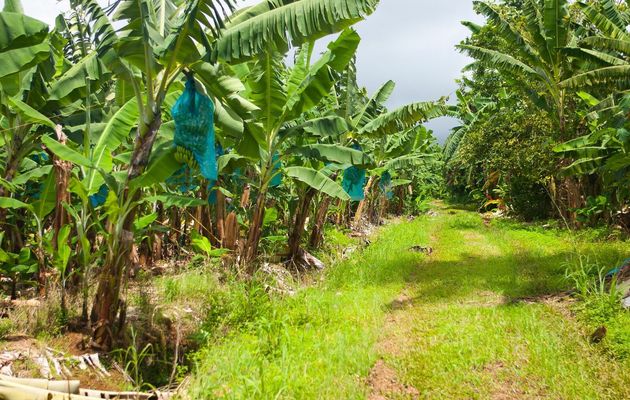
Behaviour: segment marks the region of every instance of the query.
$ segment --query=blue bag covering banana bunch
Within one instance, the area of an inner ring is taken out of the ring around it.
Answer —
[[[389,171],[385,171],[381,176],[379,183],[379,188],[383,194],[385,194],[386,198],[390,201],[393,197],[392,182],[392,177]]]
[[[186,164],[192,169],[199,169],[202,176],[211,181],[217,181],[217,169],[215,145],[214,116],[214,104],[210,98],[197,90],[195,81],[191,73],[188,77],[184,91],[173,107],[171,113],[175,123],[175,130],[174,141],[176,148],[175,156],[178,161]]]
[[[355,166],[351,166],[345,170],[343,176],[342,187],[351,198],[351,201],[360,201],[364,200],[364,186],[366,178],[366,171],[362,169]],[[354,143],[351,147],[356,150],[361,150],[361,146],[356,143]]]
[[[278,153],[277,152],[272,155],[273,168],[272,172],[274,175],[269,184],[269,186],[273,188],[276,187],[280,186],[282,183],[282,174],[278,173],[278,172],[282,166],[282,162],[280,161],[280,157]]]
[[[360,201],[364,199],[364,186],[366,175],[366,171],[362,169],[357,168],[356,165],[348,168],[344,171],[343,178],[342,186],[346,192],[351,198],[351,201]]]

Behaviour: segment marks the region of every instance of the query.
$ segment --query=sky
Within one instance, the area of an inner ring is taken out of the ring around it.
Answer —
[[[366,87],[371,94],[389,79],[396,81],[396,88],[388,103],[390,109],[406,104],[419,101],[437,100],[443,96],[448,96],[454,101],[454,91],[458,88],[455,80],[460,77],[462,68],[471,61],[453,47],[468,35],[469,31],[459,23],[463,20],[482,22],[481,17],[477,16],[472,9],[472,0],[382,0],[374,13],[355,27],[362,38],[357,57],[358,78],[359,84]],[[52,24],[59,13],[69,8],[68,0],[22,0],[25,14]],[[434,131],[441,144],[448,135],[452,127],[459,124],[456,120],[449,118],[440,118],[425,125]],[[241,0],[241,4],[246,5],[256,4],[261,0]],[[0,5],[4,5],[4,0],[0,0]],[[319,45],[324,48],[326,42]]]

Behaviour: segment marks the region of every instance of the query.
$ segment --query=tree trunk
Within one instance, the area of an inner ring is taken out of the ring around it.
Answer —
[[[398,192],[397,215],[402,215],[404,212],[404,202],[406,194],[405,188],[404,186],[400,186],[395,190]]]
[[[328,210],[332,201],[332,197],[322,194],[323,198],[318,207],[309,242],[309,246],[313,248],[318,248],[322,244],[323,240],[324,226],[325,226],[326,218],[328,214]]]
[[[163,232],[156,232],[153,234],[152,249],[152,262],[154,263],[163,259],[163,248],[162,244],[163,238]],[[158,203],[156,208],[157,218],[157,222],[163,223],[164,219],[164,212],[162,204]]]
[[[387,199],[386,195],[381,195],[380,197],[380,201],[378,201],[378,208],[375,213],[375,220],[376,224],[380,224],[387,212],[389,204],[389,200]]]
[[[235,212],[230,212],[226,218],[225,223],[225,235],[223,241],[223,247],[230,250],[236,250],[238,238],[238,224],[237,217]]]
[[[249,264],[253,262],[257,255],[265,212],[266,198],[266,188],[258,194],[258,195],[252,218],[250,222],[248,236],[242,260],[243,264]],[[251,268],[249,272],[253,272]]]
[[[194,214],[193,213],[189,214],[192,219],[193,230],[198,233],[198,234],[203,235],[204,225],[202,222],[202,217],[205,206],[206,205],[203,205],[195,207]],[[203,192],[202,194],[202,199],[203,197]]]
[[[7,215],[8,209],[0,208],[0,231],[4,232],[8,232],[5,248],[10,252],[19,252],[20,247],[23,247],[21,238],[19,237],[20,233],[14,224],[7,224]],[[14,156],[10,156],[5,168],[3,180],[10,183],[13,179],[18,170],[20,160]],[[0,197],[3,197],[7,196],[7,191],[4,185],[0,185]],[[18,147],[22,144],[21,139],[16,138],[13,140],[18,141]]]
[[[302,235],[304,231],[306,221],[309,215],[310,207],[311,202],[316,193],[315,189],[309,187],[301,198],[295,211],[295,217],[293,221],[293,226],[290,234],[288,243],[289,251],[289,259],[292,260],[298,255],[298,251],[300,247]]]
[[[224,245],[225,235],[225,195],[220,190],[217,190],[216,197],[216,217],[217,237],[222,247]]]
[[[123,221],[108,221],[108,245],[104,265],[100,275],[92,313],[92,318],[95,322],[92,340],[94,346],[103,350],[110,350],[123,325],[125,312],[120,296],[123,279],[130,264],[130,256],[134,240],[133,227],[136,211],[134,206],[128,213]],[[120,204],[127,204],[129,200],[140,197],[140,190],[130,195],[130,182],[144,171],[148,162],[154,142],[161,124],[161,115],[159,110],[153,117],[150,123],[139,127],[125,185],[120,197]],[[120,318],[118,325],[115,320],[119,314]]]
[[[341,226],[344,221],[344,216],[345,210],[347,207],[348,203],[344,206],[343,200],[339,199],[338,198],[337,205],[337,215],[336,213],[335,221],[336,225]]]
[[[238,222],[236,212],[233,211],[228,214],[225,220],[224,225],[224,231],[225,231],[223,243],[223,247],[232,250],[237,250],[237,244],[240,239],[240,231]],[[243,190],[240,202],[240,208],[247,208],[249,204],[249,200],[250,194],[251,189],[249,185],[246,185]],[[243,252],[241,250],[241,255]]]
[[[375,176],[371,176],[369,179],[367,184],[364,190],[364,199],[360,201],[354,218],[354,222],[353,224],[355,228],[358,227],[359,224],[361,220],[366,201],[372,186],[375,180]]]
[[[56,199],[55,206],[52,229],[53,229],[53,234],[51,242],[53,249],[57,249],[58,244],[59,231],[69,222],[69,217],[67,212],[63,206],[64,203],[71,204],[71,197],[68,188],[71,175],[72,163],[67,161],[62,160],[53,154],[52,156],[56,187]],[[46,267],[38,269],[38,283],[40,296],[44,297],[46,294]],[[67,141],[67,136],[63,133],[61,125],[56,125],[56,136],[61,145],[66,145]],[[64,289],[62,287],[62,303],[65,302]],[[70,269],[66,274],[70,274]]]

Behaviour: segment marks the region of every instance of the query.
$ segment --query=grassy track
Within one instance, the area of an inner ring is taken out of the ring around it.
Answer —
[[[569,399],[630,398],[630,365],[614,360],[588,343],[583,326],[572,317],[564,303],[541,295],[556,293],[564,289],[564,264],[575,252],[568,238],[555,231],[529,230],[518,225],[499,222],[484,223],[478,214],[442,207],[436,216],[391,225],[383,230],[371,246],[331,269],[320,283],[289,298],[268,300],[255,288],[248,289],[256,305],[250,315],[255,315],[225,337],[216,337],[199,356],[199,368],[191,388],[191,397],[320,399],[387,398],[468,399]],[[590,252],[612,265],[623,257],[621,245],[582,245],[581,251]],[[436,250],[430,257],[407,250],[412,246],[428,244]],[[371,370],[375,364],[385,366],[385,371]]]
[[[569,399],[630,398],[630,367],[613,361],[589,344],[582,326],[572,318],[565,303],[542,295],[555,293],[563,289],[565,264],[573,255],[573,245],[555,232],[532,231],[496,222],[486,227],[478,215],[452,210],[441,210],[440,214],[429,227],[434,254],[420,264],[403,296],[405,304],[393,312],[381,341],[381,356],[398,371],[401,380],[417,388],[423,398],[466,399],[470,398],[487,399]],[[583,245],[580,250],[601,257],[612,266],[621,256],[618,245]]]

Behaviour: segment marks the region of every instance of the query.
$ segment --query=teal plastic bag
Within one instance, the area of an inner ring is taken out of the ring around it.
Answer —
[[[366,171],[355,166],[351,166],[344,171],[342,185],[343,188],[350,197],[352,201],[360,201],[364,200],[364,187],[366,179]],[[361,150],[361,146],[357,143],[353,143],[352,148],[356,150]]]
[[[364,187],[366,176],[366,171],[353,166],[346,169],[343,176],[342,187],[350,197],[352,201],[362,201],[364,198]]]
[[[275,174],[271,180],[269,186],[273,188],[273,187],[277,187],[281,185],[282,181],[282,174],[278,172],[280,169],[282,165],[278,153],[274,153],[272,157],[273,167],[272,173]]]
[[[89,200],[92,207],[95,208],[99,206],[104,204],[107,198],[109,192],[109,188],[106,184],[102,184],[99,189],[98,192],[93,195],[89,196]]]
[[[392,188],[392,179],[391,174],[387,171],[385,171],[381,176],[379,183],[379,188],[384,195],[385,193],[386,199],[391,200],[392,199],[394,194]]]
[[[198,168],[203,176],[210,181],[217,181],[217,168],[215,144],[214,117],[214,105],[211,99],[198,91],[194,79],[189,75],[184,91],[173,107],[171,112],[175,125],[174,143],[177,148],[176,155],[178,161],[186,163],[193,169]]]

